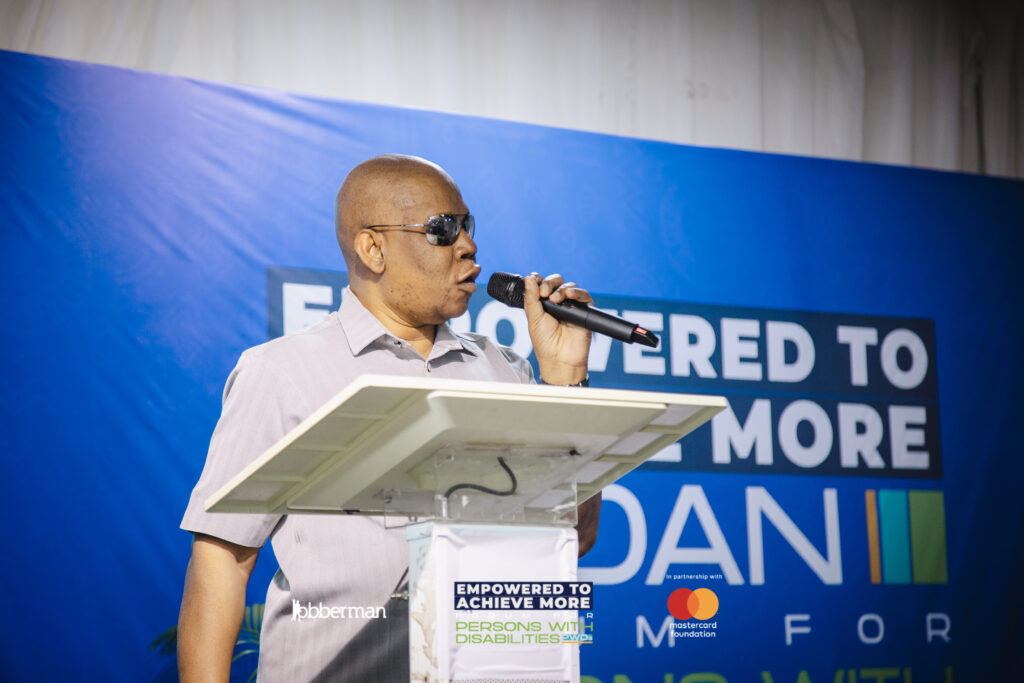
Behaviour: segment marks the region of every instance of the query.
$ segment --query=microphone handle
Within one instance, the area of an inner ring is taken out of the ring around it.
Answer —
[[[544,310],[553,317],[559,320],[574,324],[628,343],[635,341],[634,333],[638,329],[636,325],[584,304],[568,299],[559,304],[554,303],[545,298],[540,300]]]

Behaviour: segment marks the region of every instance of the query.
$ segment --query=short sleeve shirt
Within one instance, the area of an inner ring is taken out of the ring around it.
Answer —
[[[251,547],[262,547],[269,537],[280,567],[268,589],[260,645],[259,680],[265,683],[313,681],[346,664],[338,655],[373,618],[292,619],[293,606],[309,606],[378,608],[384,606],[402,581],[409,560],[403,528],[386,528],[382,518],[328,515],[271,515],[205,512],[204,501],[300,422],[363,373],[531,383],[534,375],[527,361],[481,335],[454,334],[448,325],[438,325],[433,348],[426,360],[407,343],[393,336],[346,288],[340,309],[320,322],[300,331],[244,351],[227,381],[223,395],[222,412],[213,435],[203,472],[191,496],[180,528]]]

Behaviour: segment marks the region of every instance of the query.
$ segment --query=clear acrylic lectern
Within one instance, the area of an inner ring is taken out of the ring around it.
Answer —
[[[410,547],[410,646],[411,680],[429,682],[489,680],[575,681],[579,679],[578,645],[539,643],[532,638],[472,638],[462,631],[485,625],[487,614],[454,610],[454,582],[534,581],[575,582],[577,545],[576,506],[708,420],[727,405],[723,397],[605,389],[364,375],[311,415],[205,502],[207,511],[294,514],[380,514],[406,526]],[[517,611],[514,618],[526,624],[575,619],[575,613],[534,615]]]

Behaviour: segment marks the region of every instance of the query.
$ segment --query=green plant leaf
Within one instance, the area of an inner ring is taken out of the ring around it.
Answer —
[[[262,603],[245,606],[242,625],[235,648],[245,648],[235,654],[232,659],[233,663],[248,655],[259,653],[260,635],[265,607]],[[247,680],[252,681],[256,675],[255,668]]]
[[[149,645],[151,651],[156,650],[165,655],[170,655],[176,653],[177,635],[177,623],[159,634]]]

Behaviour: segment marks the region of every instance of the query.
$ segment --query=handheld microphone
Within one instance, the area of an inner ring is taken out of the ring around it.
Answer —
[[[628,343],[638,343],[655,348],[660,341],[657,336],[636,324],[575,301],[567,299],[557,304],[543,297],[540,301],[546,313],[559,320],[574,324]],[[500,302],[512,307],[523,308],[525,285],[522,277],[516,274],[496,272],[489,279],[487,291],[490,296]]]

